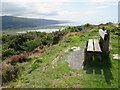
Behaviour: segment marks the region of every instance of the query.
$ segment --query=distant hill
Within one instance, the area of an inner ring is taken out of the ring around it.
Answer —
[[[39,19],[29,18],[25,18],[10,16],[0,16],[0,19],[2,19],[2,29],[4,30],[8,29],[12,29],[27,28],[40,26],[49,25],[59,24],[66,23],[66,21],[51,20],[43,19]]]

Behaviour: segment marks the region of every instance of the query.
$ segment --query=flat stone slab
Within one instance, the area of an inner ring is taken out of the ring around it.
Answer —
[[[79,50],[73,51],[68,54],[67,59],[68,64],[69,62],[69,67],[73,68],[74,69],[81,69],[83,67],[84,53],[84,49],[80,48]]]
[[[113,55],[113,59],[120,59],[120,55],[118,54],[111,54]]]

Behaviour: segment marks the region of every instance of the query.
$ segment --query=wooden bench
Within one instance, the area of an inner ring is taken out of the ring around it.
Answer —
[[[91,59],[91,58],[94,54],[98,54],[107,55],[108,57],[109,53],[109,40],[110,34],[109,33],[110,31],[109,30],[105,30],[99,29],[100,39],[101,40],[93,39],[89,39],[86,43],[85,56],[85,60],[88,59],[86,60],[90,59]]]

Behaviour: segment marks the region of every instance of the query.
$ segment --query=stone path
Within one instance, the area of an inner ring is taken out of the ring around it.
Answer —
[[[77,50],[69,53],[67,57],[67,62],[69,63],[69,67],[73,68],[74,69],[81,69],[83,67],[84,53],[84,49],[80,48],[80,50]]]

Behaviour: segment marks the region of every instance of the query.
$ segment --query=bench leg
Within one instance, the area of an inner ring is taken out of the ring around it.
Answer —
[[[91,53],[87,53],[87,58],[88,62],[89,62],[93,60],[93,54]]]
[[[82,68],[88,72],[85,73],[90,73],[88,74],[93,73],[93,69],[91,68],[90,67],[92,62],[93,62],[92,58],[93,60],[93,55],[94,54],[90,53],[85,52],[84,55],[84,63],[83,61],[84,68]]]
[[[84,56],[84,65],[86,65],[90,62],[91,62],[93,58],[93,54],[91,53],[87,53],[87,51],[85,49]]]

